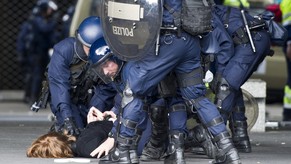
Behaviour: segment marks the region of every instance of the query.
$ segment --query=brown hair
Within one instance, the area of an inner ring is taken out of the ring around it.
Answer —
[[[26,153],[27,157],[31,157],[50,158],[61,158],[72,157],[75,155],[74,154],[71,148],[71,144],[75,142],[76,138],[73,136],[65,134],[63,134],[55,132],[51,132],[49,133],[41,136],[34,141],[29,148],[28,148]]]

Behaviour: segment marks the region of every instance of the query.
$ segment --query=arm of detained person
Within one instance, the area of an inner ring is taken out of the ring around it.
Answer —
[[[114,140],[113,136],[109,136],[102,144],[90,153],[91,156],[93,157],[97,155],[97,158],[99,158],[103,155],[101,154],[107,155],[109,152],[114,146],[114,144],[115,140]],[[115,113],[112,111],[106,111],[103,113],[103,117],[105,117],[109,115],[110,115],[109,121],[113,121],[113,122],[117,119]]]

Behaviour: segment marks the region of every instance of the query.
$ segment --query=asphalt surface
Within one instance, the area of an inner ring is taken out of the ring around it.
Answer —
[[[51,114],[49,109],[44,109],[36,113],[30,111],[27,105],[19,101],[0,101],[0,164],[45,164],[56,163],[55,159],[28,158],[25,153],[27,148],[31,143],[34,140],[39,136],[47,132],[52,123],[49,119]],[[257,133],[251,132],[250,136],[253,152],[246,154],[240,153],[242,163],[249,164],[286,164],[291,163],[291,130],[280,130],[276,129],[270,129],[262,133]],[[267,118],[271,120],[280,119],[282,104],[274,104],[272,105],[267,105]],[[186,159],[187,163],[199,164],[208,163],[212,160],[203,155],[199,155],[191,153],[186,153]],[[87,159],[92,163],[98,163],[98,159]],[[163,163],[163,161],[158,161],[150,163]],[[66,162],[69,163],[77,163],[78,161],[73,162]]]

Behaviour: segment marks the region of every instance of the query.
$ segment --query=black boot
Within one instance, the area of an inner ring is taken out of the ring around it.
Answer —
[[[99,164],[110,163],[130,164],[137,164],[139,163],[139,159],[137,153],[137,140],[133,138],[118,137],[117,142],[118,140],[117,145],[109,154],[105,156],[100,159]]]
[[[164,146],[154,145],[152,141],[150,139],[149,143],[147,143],[142,152],[142,156],[141,154],[140,159],[142,161],[148,162],[153,161],[160,160],[160,159],[164,153],[165,152],[165,148]]]
[[[169,144],[168,149],[165,156],[164,163],[167,164],[186,164],[185,158],[184,155],[184,143],[185,135],[186,134],[177,132],[175,133],[171,133],[173,134],[169,135]]]
[[[214,142],[216,143],[217,147],[217,151],[214,162],[212,163],[219,164],[241,164],[240,158],[237,150],[234,146],[234,145],[228,132],[224,132],[214,137]]]
[[[209,132],[201,125],[197,125],[197,126],[190,130],[189,129],[189,134],[185,142],[185,148],[188,149],[190,148],[193,153],[200,154],[204,154],[213,159],[215,156],[216,148],[211,139]]]
[[[230,127],[232,134],[232,138],[235,146],[239,152],[250,153],[252,151],[247,129],[247,122],[245,121],[231,121],[230,123]]]
[[[167,136],[168,131],[166,110],[164,107],[160,106],[151,106],[150,115],[150,116],[152,123],[152,130],[151,137],[149,141],[144,148],[140,157],[140,160],[150,162],[148,161],[160,160],[165,151],[165,142],[167,138],[168,134]]]
[[[232,138],[235,146],[239,152],[248,153],[249,153],[252,151],[247,129],[248,127],[246,120],[246,117],[243,121],[233,119],[236,117],[240,117],[245,116],[245,107],[243,106],[237,106],[232,110],[232,114],[229,120],[229,127],[232,133]]]

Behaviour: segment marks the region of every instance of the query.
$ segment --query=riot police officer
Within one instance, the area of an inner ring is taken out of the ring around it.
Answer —
[[[40,93],[41,85],[46,66],[49,61],[49,56],[48,52],[55,42],[55,31],[57,23],[55,16],[55,11],[57,11],[58,7],[53,1],[49,0],[39,0],[33,10],[31,15],[25,23],[24,23],[20,32],[17,44],[19,54],[18,59],[20,63],[25,64],[26,68],[25,87],[25,101],[31,104],[35,102]]]
[[[251,16],[242,12],[236,8],[221,6],[218,5],[213,8],[213,15],[214,13],[213,21],[217,23],[223,24],[226,28],[227,33],[231,36],[234,44],[234,50],[228,59],[222,57],[226,55],[222,50],[216,54],[216,71],[215,78],[212,84],[213,89],[216,94],[215,102],[221,113],[224,119],[225,123],[229,120],[229,123],[234,143],[236,147],[239,151],[248,153],[251,152],[251,146],[247,130],[247,125],[245,113],[245,109],[242,91],[240,87],[243,85],[257,68],[259,64],[263,61],[266,56],[270,54],[270,40],[269,35],[264,28],[264,22],[258,19],[255,19]],[[242,17],[246,17],[247,22],[252,30],[250,31],[249,36],[246,30],[246,25]],[[259,27],[257,28],[252,28],[253,27]]]
[[[228,62],[234,54],[234,46],[231,38],[226,31],[224,25],[219,21],[212,21],[213,30],[206,35],[201,38],[201,48],[202,56],[201,54],[203,69],[206,77],[207,72],[211,71],[212,73],[216,72],[218,74],[224,71],[226,66]],[[186,140],[187,147],[191,147],[194,152],[198,151],[203,151],[211,158],[215,158],[215,147],[216,146],[212,145],[211,136],[209,136],[209,132],[205,129],[205,127],[201,125],[197,125],[197,126],[189,130],[189,134]],[[212,20],[220,20],[214,13]],[[192,114],[194,119],[198,116]],[[210,79],[214,79],[211,76]],[[204,82],[210,82],[210,80]],[[200,147],[204,149],[202,150],[200,148]],[[215,64],[213,64],[214,62],[215,60]],[[199,118],[197,121],[199,122]],[[212,75],[214,74],[209,74]]]
[[[170,95],[174,91],[170,91],[157,92],[157,90],[148,93],[146,97],[141,102],[137,102],[142,106],[142,113],[145,113],[143,120],[143,124],[149,121],[152,123],[148,123],[146,131],[142,133],[143,129],[137,129],[137,138],[131,146],[133,148],[138,146],[139,150],[144,147],[143,143],[149,138],[149,134],[152,134],[151,138],[147,144],[147,148],[143,150],[141,158],[145,161],[152,160],[159,160],[165,152],[165,141],[167,137],[168,131],[173,134],[177,134],[182,133],[186,135],[187,134],[186,121],[187,115],[186,110],[186,106],[182,98],[177,96]],[[128,70],[124,72],[123,62],[117,58],[113,56],[110,52],[101,46],[107,47],[105,42],[103,39],[99,39],[94,43],[90,49],[90,60],[97,62],[97,68],[94,69],[101,79],[110,84],[114,83],[116,90],[120,92],[121,95],[124,87],[124,76],[127,76]],[[125,125],[133,128],[135,122],[131,121],[128,119],[126,120],[122,117],[120,122]],[[104,74],[98,64],[98,60],[106,60],[106,63],[103,63],[101,67],[108,67]],[[122,139],[117,138],[119,132],[116,131],[120,128],[115,126],[111,132],[117,139],[117,141]],[[169,84],[168,80],[173,80],[173,78],[166,78],[162,81]],[[102,148],[98,148],[98,151],[93,152],[98,154],[102,153]],[[105,74],[111,74],[114,78],[102,76]],[[183,148],[177,153],[183,156]],[[163,90],[165,90],[165,87],[170,87],[165,84],[159,84],[163,86]],[[137,157],[137,153],[132,152],[131,156]],[[122,155],[126,155],[126,150],[124,150]],[[121,72],[123,76],[118,75],[118,72]],[[176,91],[175,87],[170,89]],[[122,113],[115,113],[118,115],[122,115]],[[149,120],[147,115],[147,111],[149,114]],[[169,115],[169,123],[168,120],[167,115]],[[150,124],[153,128],[148,127]],[[179,145],[182,147],[185,145]],[[175,120],[180,120],[178,122]],[[152,132],[150,132],[152,128]],[[105,159],[101,159],[102,161]]]
[[[163,24],[164,30],[162,30],[159,40],[160,42],[159,52],[157,56],[153,45],[143,59],[135,61],[129,61],[121,68],[111,59],[112,55],[110,53],[99,59],[99,63],[100,71],[96,71],[101,79],[109,82],[121,73],[124,84],[123,92],[122,109],[120,125],[117,135],[117,142],[115,148],[111,153],[100,160],[100,163],[112,162],[123,163],[138,163],[139,161],[136,155],[136,143],[139,139],[137,132],[145,128],[145,122],[146,114],[143,110],[143,102],[145,97],[149,94],[154,91],[160,81],[166,77],[173,70],[177,76],[179,88],[183,97],[188,104],[195,106],[200,119],[203,125],[206,126],[213,136],[219,152],[215,158],[215,162],[226,163],[240,163],[240,159],[237,151],[234,147],[222,118],[215,105],[208,100],[205,96],[205,92],[206,88],[202,80],[202,76],[200,61],[200,47],[198,37],[193,36],[185,32],[181,29],[177,30],[173,15],[173,11],[180,11],[182,1],[166,1],[163,2],[172,9],[164,8]],[[169,143],[168,152],[164,162],[167,163],[185,163],[184,154],[184,141],[186,134],[180,129],[169,133]],[[186,122],[187,117],[185,117],[178,121]]]
[[[25,44],[30,44],[28,52],[32,62],[31,65],[31,79],[29,80],[31,85],[31,102],[36,101],[37,96],[40,94],[41,84],[46,67],[50,60],[48,52],[55,42],[55,32],[57,21],[54,15],[54,11],[56,11],[58,7],[56,5],[53,1],[43,0],[39,0],[37,4],[33,11],[33,15],[30,21],[31,21],[30,43]]]
[[[81,92],[83,86],[82,83],[85,78],[88,67],[88,57],[89,49],[92,43],[99,38],[103,36],[102,30],[100,25],[100,21],[98,17],[89,17],[83,20],[76,31],[76,36],[67,38],[61,41],[54,46],[54,50],[51,59],[50,63],[48,65],[48,75],[49,86],[51,98],[50,106],[52,111],[56,118],[56,122],[53,128],[56,131],[68,130],[69,134],[78,135],[80,129],[84,127],[86,123],[86,118],[88,110],[87,102],[89,102],[84,98],[79,98],[88,94],[87,92]]]
[[[174,76],[171,74],[161,82],[157,90],[147,95],[143,102],[143,111],[149,114],[149,120],[147,116],[144,118],[147,123],[146,130],[141,133],[141,130],[138,130],[138,134],[140,139],[138,139],[138,154],[142,154],[141,158],[145,161],[152,160],[157,160],[161,158],[165,151],[165,140],[167,140],[168,129],[171,131],[175,131],[178,129],[182,131],[186,134],[187,133],[186,122],[181,121],[177,122],[176,119],[181,120],[186,117],[186,106],[184,102],[180,96],[176,96],[176,87],[175,78],[172,82]],[[105,39],[100,38],[94,43],[90,49],[90,54],[89,58],[93,63],[97,63],[97,68],[95,68],[95,64],[92,65],[93,70],[95,70],[99,75],[104,73],[99,70],[98,61],[99,60],[108,53],[110,53],[104,40]],[[110,82],[107,86],[111,86],[118,92],[117,96],[122,95],[122,91],[124,87],[124,82],[120,75],[119,75],[110,83],[111,79],[105,80],[104,81]],[[116,70],[113,72],[118,72],[122,71],[124,62],[113,56],[106,59],[118,64],[111,63]],[[106,152],[108,148],[107,147],[103,148],[97,148],[94,153],[101,155],[103,150]],[[118,116],[120,114],[116,110],[121,108],[115,107],[119,105],[115,105],[113,109]],[[117,127],[115,127],[110,134],[116,134]],[[94,96],[92,99],[92,103],[100,98]],[[142,150],[146,142],[148,147],[142,151]],[[98,92],[98,95],[106,94],[106,92]],[[114,102],[118,104],[118,100]],[[169,116],[169,124],[168,121],[168,114]],[[110,145],[108,139],[108,146]],[[153,125],[153,128],[149,127]]]

